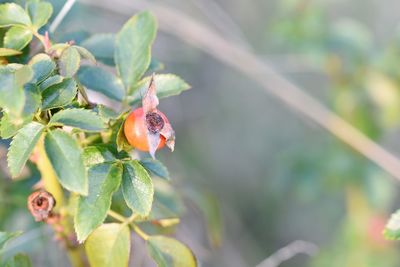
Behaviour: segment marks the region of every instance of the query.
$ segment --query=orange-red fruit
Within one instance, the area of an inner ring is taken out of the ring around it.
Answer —
[[[124,134],[130,145],[139,150],[149,152],[149,147],[147,139],[147,135],[148,129],[146,124],[145,115],[142,107],[134,110],[129,114],[124,123]],[[158,150],[165,146],[165,141],[166,141],[164,136],[160,135],[160,143],[157,149]],[[161,116],[165,123],[169,123],[165,115],[156,109],[156,113]]]

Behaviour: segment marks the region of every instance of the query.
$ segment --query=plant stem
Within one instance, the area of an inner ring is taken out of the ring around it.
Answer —
[[[75,248],[77,249],[68,249],[68,256],[70,260],[72,266],[75,267],[87,267],[87,266],[82,259],[82,254],[81,249]]]
[[[56,209],[59,213],[61,209],[65,207],[65,199],[63,191],[59,183],[55,173],[47,156],[45,151],[44,144],[44,138],[42,136],[36,148],[37,158],[36,163],[41,175],[41,179],[43,182],[44,188],[53,195],[57,203]],[[83,246],[73,247],[67,246],[67,253],[73,267],[85,267],[84,255]],[[67,236],[75,234],[73,228],[70,218],[72,218],[66,213],[62,220],[61,225],[63,225],[65,234]]]
[[[43,36],[36,31],[37,30],[32,30],[32,34],[39,40],[43,47],[45,51],[46,53],[47,51],[47,46],[45,41],[44,36]],[[34,47],[37,48],[39,49],[39,47]]]
[[[136,224],[132,222],[131,224],[130,222],[130,224],[132,228],[142,239],[147,240],[149,239],[149,235],[148,235],[137,226],[137,224]]]
[[[138,214],[134,214],[128,218],[127,218],[116,212],[111,210],[109,210],[108,213],[109,216],[125,224],[129,224],[132,228],[142,239],[147,240],[149,239],[149,235],[147,235],[144,231],[139,228],[137,224],[134,223],[134,221],[138,218]]]
[[[107,214],[111,217],[123,223],[124,223],[128,220],[125,217],[114,211],[113,211],[110,209]]]

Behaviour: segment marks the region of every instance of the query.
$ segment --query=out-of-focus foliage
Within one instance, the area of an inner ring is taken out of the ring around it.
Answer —
[[[400,125],[400,85],[393,61],[400,58],[396,53],[396,42],[397,36],[393,36],[393,41],[387,46],[379,46],[374,40],[373,33],[359,21],[349,18],[337,18],[332,22],[328,21],[326,12],[320,2],[299,0],[283,6],[282,15],[294,19],[276,23],[274,32],[281,45],[290,44],[290,49],[295,53],[305,53],[307,58],[323,71],[329,81],[329,96],[331,107],[335,112],[371,138],[380,142],[384,135]],[[400,260],[394,248],[384,241],[382,236],[385,219],[381,214],[387,214],[394,203],[396,191],[391,188],[390,177],[370,166],[365,160],[340,153],[341,149],[336,145],[329,147],[329,153],[321,154],[319,160],[326,163],[318,170],[334,177],[334,181],[339,181],[337,189],[346,191],[345,197],[347,213],[342,226],[337,231],[335,240],[315,259],[314,266],[396,266]],[[340,164],[332,167],[332,162]]]

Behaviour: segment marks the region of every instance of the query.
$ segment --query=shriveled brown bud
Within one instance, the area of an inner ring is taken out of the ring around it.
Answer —
[[[52,211],[56,203],[55,199],[54,199],[53,195],[46,191],[42,190],[32,193],[28,198],[28,208],[31,213],[37,222],[38,221],[43,221],[47,219],[48,217],[52,217]]]
[[[149,132],[153,134],[159,133],[163,128],[165,123],[162,117],[162,116],[155,112],[150,112],[145,115],[146,123],[147,127]]]

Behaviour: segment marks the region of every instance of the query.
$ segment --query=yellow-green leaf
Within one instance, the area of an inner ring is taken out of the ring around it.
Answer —
[[[13,56],[22,54],[22,52],[17,50],[6,48],[0,48],[0,57]]]
[[[164,236],[151,236],[147,241],[147,247],[150,255],[155,261],[159,267],[196,267],[197,263],[195,258],[191,250],[185,245],[175,239]]]
[[[7,48],[17,50],[21,50],[28,45],[31,41],[33,36],[32,32],[28,29],[24,27],[18,26],[12,26],[6,33],[4,37],[4,47]]]
[[[91,266],[100,267],[127,267],[128,265],[130,250],[130,232],[128,226],[125,224],[110,223],[112,224],[103,224],[92,233],[85,242],[85,249]]]
[[[7,3],[5,4],[1,4],[0,7],[0,27],[6,27],[14,25],[22,24],[23,25],[30,25],[31,21],[28,15],[22,7],[14,3]]]

